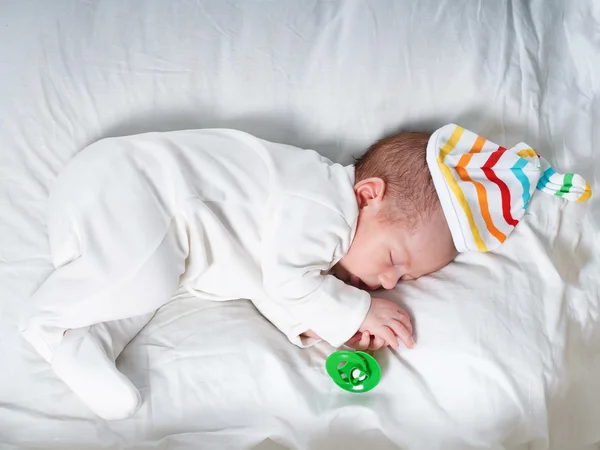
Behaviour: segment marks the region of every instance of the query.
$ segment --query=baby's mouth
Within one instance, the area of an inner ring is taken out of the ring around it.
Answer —
[[[362,280],[358,277],[354,275],[351,275],[348,281],[351,285],[362,290],[371,291],[373,291],[378,289],[382,286],[372,286],[367,284]]]
[[[362,290],[373,291],[381,288],[381,285],[375,286],[371,286],[365,283],[362,279],[357,276],[348,273],[344,274],[334,270],[332,271],[335,276],[347,284]]]

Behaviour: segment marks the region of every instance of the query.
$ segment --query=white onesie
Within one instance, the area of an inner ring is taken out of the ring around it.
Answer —
[[[302,345],[299,335],[310,328],[333,346],[341,345],[358,330],[370,307],[370,295],[326,274],[349,249],[359,216],[353,190],[354,168],[333,163],[314,152],[265,141],[236,130],[212,129],[138,135],[100,140],[77,155],[61,174],[49,198],[49,236],[55,270],[30,299],[21,328],[23,335],[52,366],[57,374],[97,413],[106,418],[119,418],[132,414],[140,403],[139,392],[113,365],[124,344],[148,321],[154,311],[168,302],[179,284],[197,296],[214,300],[248,299],[295,344]],[[104,322],[125,320],[112,329],[128,338],[115,349]]]

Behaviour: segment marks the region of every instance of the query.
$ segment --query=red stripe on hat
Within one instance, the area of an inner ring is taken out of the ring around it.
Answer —
[[[498,161],[502,155],[507,149],[499,145],[498,150],[494,151],[482,167],[482,169],[487,178],[498,186],[500,190],[501,196],[503,216],[508,224],[514,226],[518,225],[518,220],[513,219],[511,212],[511,197],[510,192],[506,184],[500,179],[496,175],[492,168]]]

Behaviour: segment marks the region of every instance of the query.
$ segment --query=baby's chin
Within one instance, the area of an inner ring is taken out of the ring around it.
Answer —
[[[354,276],[340,265],[338,264],[331,269],[330,274],[334,276],[345,283],[349,285],[352,285],[352,279]]]
[[[333,275],[342,281],[346,282],[346,281],[350,276],[349,272],[345,269],[338,263],[332,267],[329,273]]]
[[[374,291],[379,289],[382,287],[379,285],[375,286],[366,284],[361,278],[351,273],[344,268],[340,264],[336,264],[331,270],[330,273],[348,285],[353,286],[362,290],[369,291]]]
[[[382,288],[382,286],[380,285],[374,286],[368,285],[363,282],[360,283],[362,284],[358,287],[361,289],[368,291],[376,291]]]

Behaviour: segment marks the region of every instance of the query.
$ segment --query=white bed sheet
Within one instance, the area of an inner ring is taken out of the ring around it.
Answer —
[[[362,396],[347,394],[332,385],[324,371],[324,359],[333,350],[324,344],[305,351],[294,347],[244,301],[221,304],[199,302],[183,295],[159,313],[120,357],[120,367],[141,390],[145,405],[132,419],[109,423],[92,415],[19,338],[14,324],[21,305],[51,270],[45,230],[46,197],[53,180],[69,158],[86,145],[102,137],[149,131],[210,127],[233,127],[273,140],[315,149],[345,164],[376,139],[396,129],[431,129],[453,121],[508,146],[524,139],[562,170],[580,172],[600,194],[600,103],[600,3],[591,1],[358,1],[29,1],[0,0],[0,379],[0,448],[62,449],[111,448],[159,449],[202,448],[263,449],[397,448],[448,449],[593,449],[600,441],[600,203],[594,199],[586,205],[575,205],[537,194],[525,220],[500,251],[492,255],[465,255],[436,275],[402,285],[386,295],[403,303],[413,314],[419,341],[415,350],[377,353],[385,375],[376,390]]]

